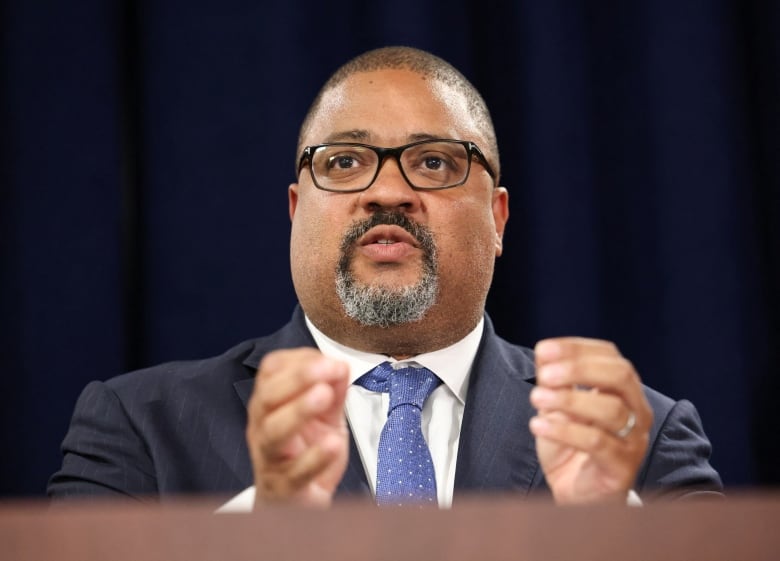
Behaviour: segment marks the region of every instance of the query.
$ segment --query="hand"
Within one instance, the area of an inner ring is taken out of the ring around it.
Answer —
[[[649,431],[653,418],[652,411],[644,395],[640,379],[631,363],[623,357],[611,342],[579,338],[560,338],[542,341],[536,345],[537,385],[531,392],[531,404],[538,409],[538,415],[531,419],[530,428],[536,439],[537,455],[556,502],[563,504],[603,501],[625,501],[648,447]],[[636,419],[633,428],[628,430],[631,415]]]
[[[272,352],[265,356],[258,370],[254,391],[248,406],[247,442],[252,460],[256,490],[255,506],[268,503],[290,501],[300,504],[323,507],[330,505],[335,490],[345,471],[348,459],[348,433],[344,412],[344,404],[348,383],[348,368],[345,363],[327,358],[312,347]]]

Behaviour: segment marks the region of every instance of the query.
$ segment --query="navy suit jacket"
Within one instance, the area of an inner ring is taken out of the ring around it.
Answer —
[[[239,344],[220,356],[204,360],[169,363],[119,376],[104,382],[90,382],[77,402],[71,424],[63,443],[63,466],[49,481],[48,493],[54,498],[101,495],[146,498],[193,494],[232,495],[253,484],[252,469],[245,440],[246,406],[254,384],[256,370],[264,354],[276,349],[317,346],[306,326],[301,309],[297,307],[290,322],[273,335]],[[496,335],[488,317],[472,371],[462,425],[456,469],[454,500],[466,493],[510,492],[522,496],[539,491],[548,492],[527,424],[534,413],[528,398],[534,382],[533,351],[507,342]],[[695,408],[689,401],[674,401],[648,388],[645,392],[655,414],[648,451],[634,487],[641,494],[677,496],[722,490],[719,476],[709,463],[710,446]],[[339,496],[371,495],[361,460],[351,438],[349,463],[337,492]]]

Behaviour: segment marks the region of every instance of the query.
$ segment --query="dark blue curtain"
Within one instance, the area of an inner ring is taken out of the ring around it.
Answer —
[[[0,494],[42,495],[48,475],[59,466],[59,447],[78,393],[88,381],[167,360],[212,355],[243,339],[268,333],[288,319],[295,301],[289,277],[286,187],[293,179],[297,128],[318,86],[341,62],[370,47],[402,43],[431,50],[458,66],[484,94],[492,110],[502,151],[503,182],[510,190],[511,218],[488,309],[505,338],[528,345],[545,336],[575,334],[613,339],[652,386],[676,398],[689,398],[698,405],[714,447],[713,462],[730,486],[771,486],[780,482],[779,423],[773,401],[779,389],[780,310],[780,4],[770,0],[585,1],[509,0],[488,4],[454,0],[345,1],[341,2],[220,0],[79,1],[4,0],[0,58],[0,413],[2,422]]]

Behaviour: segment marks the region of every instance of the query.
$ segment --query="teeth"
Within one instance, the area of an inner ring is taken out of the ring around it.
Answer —
[[[377,243],[380,244],[389,245],[395,243],[394,241],[390,240],[377,240],[376,244]]]

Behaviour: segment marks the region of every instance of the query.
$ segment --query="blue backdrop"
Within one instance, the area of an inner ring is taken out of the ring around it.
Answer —
[[[730,486],[775,485],[780,481],[780,423],[775,409],[780,351],[780,4],[771,0],[656,1],[516,0],[481,4],[462,0],[320,1],[179,0],[105,1],[4,0],[2,18],[0,117],[0,398],[1,432],[0,495],[40,495],[60,461],[59,450],[78,391],[89,381],[166,360],[214,355],[240,340],[270,332],[288,319],[295,301],[289,277],[286,187],[293,179],[297,128],[317,88],[341,62],[371,47],[402,43],[431,50],[459,67],[483,93],[494,115],[512,214],[488,309],[505,338],[528,345],[546,336],[576,334],[613,339],[635,364],[647,383],[676,398],[688,398],[697,403],[714,446],[713,462]]]

